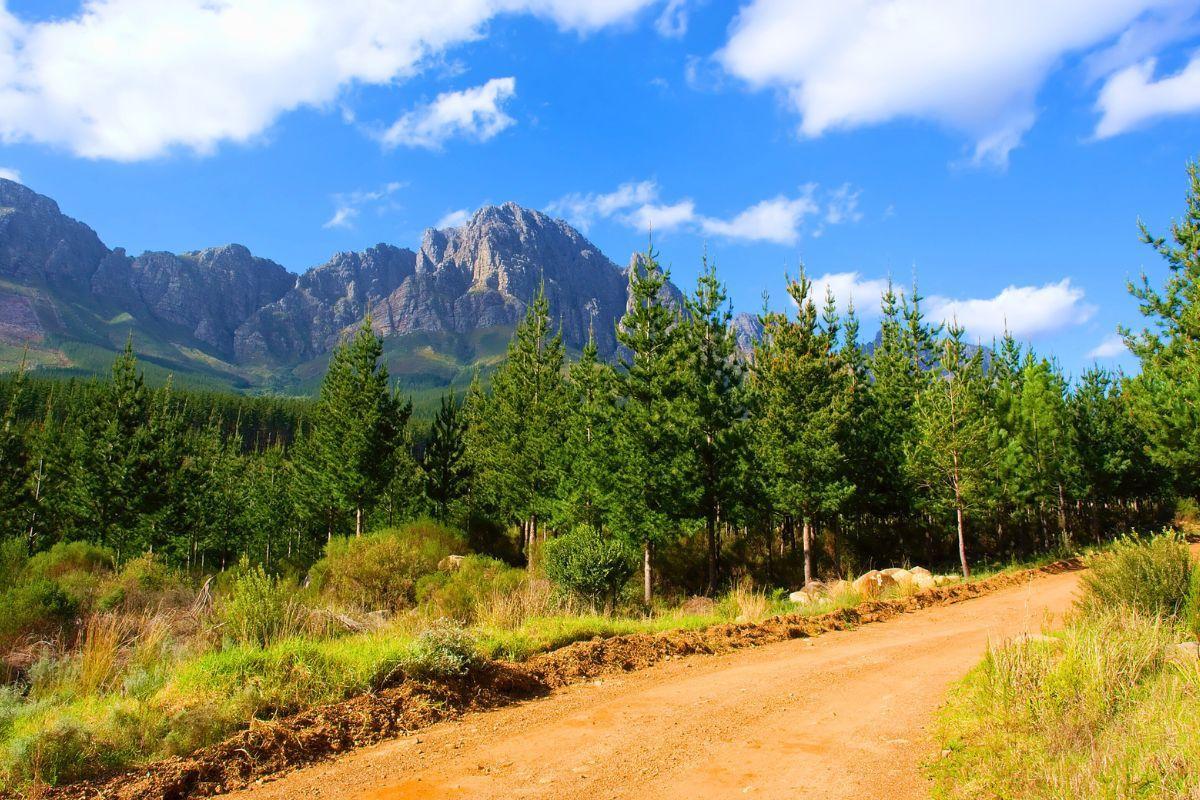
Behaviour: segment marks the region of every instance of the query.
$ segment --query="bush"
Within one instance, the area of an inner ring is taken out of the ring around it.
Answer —
[[[112,573],[115,565],[115,556],[110,549],[85,542],[59,542],[48,550],[37,554],[29,559],[25,571],[26,578],[40,578],[53,581],[81,608],[90,608],[101,591],[101,586]]]
[[[443,623],[422,631],[416,638],[402,664],[404,672],[413,678],[440,678],[464,675],[480,661],[477,643],[473,636],[460,627]]]
[[[418,603],[431,615],[449,618],[464,624],[470,624],[478,619],[480,608],[493,603],[496,598],[514,593],[520,589],[524,580],[525,573],[498,560],[484,556],[473,555],[465,557],[454,571],[440,571],[422,578],[418,581],[416,590]]]
[[[1094,557],[1089,564],[1090,570],[1082,577],[1083,593],[1079,606],[1088,613],[1111,608],[1125,608],[1150,616],[1178,616],[1186,604],[1191,590],[1192,565],[1188,548],[1184,539],[1174,532],[1165,532],[1154,537],[1142,538],[1131,535],[1118,541],[1111,552]]]
[[[48,633],[68,622],[77,610],[77,606],[57,584],[44,578],[38,578],[13,587],[0,595],[0,646],[6,651],[21,637],[34,633]]]
[[[388,529],[358,538],[335,538],[326,546],[326,554],[311,570],[312,583],[318,590],[338,602],[367,611],[385,609],[394,611],[411,606],[416,598],[416,585],[419,579],[437,571],[438,563],[447,556],[465,550],[463,538],[455,531],[432,522],[418,522],[394,529]]]
[[[237,577],[227,595],[219,600],[216,613],[225,627],[226,636],[240,643],[263,647],[299,631],[302,623],[302,610],[293,599],[297,588],[266,574],[261,565],[250,568],[244,559]]]
[[[0,593],[20,583],[28,562],[27,549],[25,543],[19,539],[9,539],[0,544]]]
[[[628,547],[586,527],[580,527],[570,533],[549,540],[545,545],[543,555],[545,573],[552,582],[578,596],[595,607],[602,604],[608,611],[614,606],[623,586],[633,573],[635,556]]]
[[[177,605],[184,605],[191,599],[187,590],[184,576],[165,565],[154,554],[146,554],[125,563],[118,574],[112,577],[101,589],[95,607],[101,611],[120,609],[127,611],[137,611],[149,609],[167,602]]]

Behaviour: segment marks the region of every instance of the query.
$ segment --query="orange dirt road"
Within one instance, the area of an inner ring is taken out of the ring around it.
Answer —
[[[1059,624],[1070,607],[1079,572],[1039,577],[1028,583],[957,604],[908,614],[887,622],[715,656],[694,656],[556,691],[547,697],[438,724],[402,739],[355,751],[337,760],[312,766],[229,797],[251,800],[413,800],[421,798],[645,798],[656,800],[707,798],[925,798],[929,790],[920,764],[937,754],[930,726],[952,683],[981,659],[989,642]]]

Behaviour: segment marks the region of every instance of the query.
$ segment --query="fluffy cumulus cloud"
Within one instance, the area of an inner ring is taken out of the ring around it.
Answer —
[[[664,232],[682,229],[713,237],[735,240],[793,245],[799,240],[807,219],[822,217],[829,224],[858,221],[862,217],[857,211],[857,191],[847,185],[829,193],[828,205],[823,206],[815,184],[804,185],[795,196],[783,194],[761,201],[729,217],[708,216],[699,212],[694,201],[690,198],[668,201],[662,200],[660,187],[654,180],[624,183],[609,193],[569,194],[549,204],[545,209],[550,213],[564,218],[584,231],[599,219],[612,219],[640,231]]]
[[[1066,56],[1105,47],[1105,58],[1092,63],[1093,68],[1112,70],[1128,65],[1128,59],[1181,34],[1180,27],[1161,24],[1195,8],[1195,0],[973,0],[945,3],[923,0],[750,0],[735,18],[728,41],[715,57],[727,72],[754,87],[777,88],[800,118],[798,130],[805,137],[902,118],[932,121],[964,133],[974,142],[974,161],[1003,162],[1035,122],[1037,91]]]
[[[965,327],[971,336],[984,342],[1003,335],[1007,331],[1020,339],[1030,339],[1087,322],[1095,315],[1096,307],[1086,301],[1084,291],[1071,283],[1069,278],[1058,282],[1037,286],[1009,286],[992,297],[959,299],[936,295],[926,298],[924,307],[927,319],[933,322],[957,322]],[[890,283],[887,278],[868,278],[856,271],[826,274],[813,278],[814,296],[820,303],[828,290],[834,297],[840,310],[845,311],[851,302],[860,317],[877,319],[880,315],[881,298]],[[1100,346],[1107,348],[1102,354],[1099,347],[1089,355],[1111,356],[1112,341],[1111,337]],[[907,293],[905,286],[893,286],[898,297]],[[1119,336],[1114,338],[1123,350]]]
[[[456,45],[483,38],[488,22],[500,14],[528,13],[550,20],[563,30],[585,33],[627,20],[660,0],[453,0],[435,4],[420,0],[255,0],[86,0],[74,15],[34,22],[21,20],[0,3],[0,142],[35,141],[59,146],[82,157],[131,160],[154,157],[180,148],[205,154],[224,142],[249,142],[261,136],[284,112],[303,107],[331,107],[352,84],[386,85],[412,77]]]
[[[14,169],[8,168],[0,167],[0,179],[4,179],[16,182],[21,182],[21,176],[19,171]]]
[[[827,293],[832,294],[840,310],[844,313],[852,306],[860,317],[872,318],[880,315],[881,298],[888,286],[888,280],[883,278],[875,279],[866,278],[856,271],[836,273],[827,273],[813,279],[813,295],[818,303],[822,302]]]
[[[446,213],[436,223],[435,227],[439,229],[459,227],[463,225],[470,219],[471,211],[465,208],[451,211]]]
[[[753,241],[761,241],[790,245],[798,241],[803,220],[819,212],[819,207],[812,195],[814,187],[808,185],[800,196],[792,198],[782,195],[762,201],[727,219],[705,218],[700,221],[702,232],[714,236]]]
[[[1123,338],[1118,334],[1110,334],[1087,353],[1087,358],[1101,359],[1115,358],[1128,352]]]
[[[382,133],[381,140],[388,147],[402,146],[438,149],[450,138],[458,136],[484,142],[514,124],[515,120],[503,111],[503,104],[515,95],[515,79],[511,77],[490,79],[485,84],[464,90],[439,94],[435,100],[404,114]]]
[[[948,323],[955,321],[964,326],[971,335],[984,341],[1001,336],[1007,331],[1022,339],[1032,338],[1086,322],[1096,313],[1096,307],[1086,301],[1083,289],[1073,285],[1068,277],[1060,281],[1039,286],[1009,286],[991,298],[959,299],[936,296],[928,298],[928,314],[931,319]]]
[[[1148,122],[1165,116],[1200,112],[1200,54],[1196,54],[1178,73],[1155,78],[1157,59],[1151,58],[1117,72],[1106,81],[1097,100],[1097,108],[1101,115],[1095,133],[1097,138],[1111,137],[1141,126]]]
[[[373,208],[381,212],[397,207],[391,197],[406,185],[402,182],[393,181],[373,190],[358,190],[334,195],[335,210],[329,219],[322,226],[327,229],[338,228],[350,229],[354,227],[354,222],[364,208]]]

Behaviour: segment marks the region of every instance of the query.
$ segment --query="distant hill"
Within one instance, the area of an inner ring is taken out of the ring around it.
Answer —
[[[62,214],[56,202],[20,184],[0,178],[0,369],[13,369],[26,352],[31,364],[47,374],[91,374],[105,370],[130,334],[151,380],[172,373],[181,383],[218,388],[308,393],[320,382],[330,351],[369,313],[383,339],[390,372],[414,390],[467,384],[475,367],[488,369],[502,359],[509,336],[542,282],[568,349],[580,350],[593,326],[603,356],[616,354],[614,326],[627,307],[628,271],[637,261],[622,269],[566,222],[511,203],[481,208],[462,227],[426,230],[417,251],[382,243],[361,252],[342,252],[298,276],[236,243],[187,253],[148,252],[132,257],[120,248],[111,249],[86,225]]]

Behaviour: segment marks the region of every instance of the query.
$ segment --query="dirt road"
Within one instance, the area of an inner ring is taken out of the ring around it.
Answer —
[[[863,628],[719,655],[682,658],[641,671],[555,691],[549,697],[432,726],[415,735],[368,748],[231,796],[247,800],[414,800],[418,798],[648,798],[659,800],[691,798],[923,798],[929,793],[920,765],[936,748],[929,726],[951,683],[981,659],[988,642],[1059,623],[1071,604],[1078,572],[1040,577],[1027,584],[954,605],[929,609]]]

